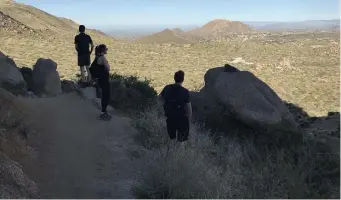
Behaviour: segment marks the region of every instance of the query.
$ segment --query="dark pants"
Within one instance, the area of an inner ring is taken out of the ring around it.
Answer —
[[[98,79],[98,84],[101,89],[101,102],[102,112],[106,112],[107,111],[107,107],[110,99],[110,86],[109,79],[104,78],[102,79]]]
[[[185,116],[181,117],[173,118],[167,118],[166,123],[167,121],[167,129],[170,139],[172,140],[176,138],[177,138],[178,141],[181,142],[188,140],[189,132],[189,122],[187,117]]]
[[[90,58],[90,54],[78,54],[78,66],[82,67],[85,66],[90,66],[90,61],[91,63]]]

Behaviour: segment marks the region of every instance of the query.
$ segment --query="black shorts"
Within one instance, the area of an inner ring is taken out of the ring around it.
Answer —
[[[177,138],[178,141],[181,142],[188,140],[189,132],[189,122],[188,118],[184,116],[185,117],[173,118],[167,118],[166,123],[167,121],[167,129],[170,139],[172,140],[176,138]]]
[[[90,54],[82,54],[78,55],[78,66],[82,67],[85,66],[90,66],[90,61],[91,63],[90,58]]]

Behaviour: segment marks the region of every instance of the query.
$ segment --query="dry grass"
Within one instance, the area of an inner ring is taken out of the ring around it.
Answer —
[[[24,165],[27,163],[31,163],[32,159],[35,155],[34,149],[28,145],[27,138],[30,138],[32,131],[32,125],[30,121],[30,113],[32,112],[25,104],[10,93],[1,88],[0,89],[0,178],[1,176],[0,185],[0,198],[36,198],[37,196],[38,189],[35,183],[28,178],[27,173],[27,168],[23,170],[21,165],[30,166],[34,169],[38,166],[33,166],[35,163],[28,165]]]
[[[22,101],[18,99],[10,93],[0,88],[0,104],[1,102],[0,111],[0,151],[2,152],[11,158],[14,159],[18,158],[18,156],[31,155],[33,151],[26,143],[26,139],[31,132],[32,124],[30,119],[30,115],[33,111],[26,106]]]
[[[180,68],[186,72],[186,79],[184,85],[190,89],[199,89],[203,84],[203,77],[206,71],[210,68],[222,65],[240,57],[250,64],[234,64],[239,68],[253,72],[272,87],[283,99],[303,107],[311,115],[325,115],[329,111],[339,111],[339,79],[340,75],[339,70],[340,61],[339,50],[339,39],[337,33],[331,33],[315,34],[305,33],[305,35],[283,35],[267,34],[241,35],[214,42],[204,42],[193,44],[163,44],[147,45],[115,40],[107,37],[96,34],[93,38],[96,44],[105,43],[109,46],[108,58],[114,72],[125,75],[138,75],[152,80],[152,84],[158,92],[167,84],[172,82],[173,73]],[[70,79],[80,72],[76,61],[76,53],[74,49],[73,40],[74,35],[70,34],[63,36],[45,36],[41,38],[30,38],[24,35],[0,33],[1,51],[13,57],[19,66],[33,66],[37,59],[41,57],[51,58],[57,62],[60,74],[63,79]]]
[[[330,178],[324,173],[326,166],[337,169],[337,157],[335,163],[330,161],[330,157],[323,157],[319,153],[314,143],[306,143],[302,146],[296,147],[269,146],[265,143],[256,145],[259,140],[248,139],[244,140],[235,137],[223,138],[217,142],[213,142],[209,132],[201,128],[197,125],[193,125],[187,145],[183,147],[178,144],[170,144],[165,128],[164,121],[160,107],[156,107],[143,114],[136,122],[136,127],[140,132],[136,139],[143,147],[140,151],[144,165],[137,179],[134,189],[137,198],[257,198],[261,199],[266,198],[339,198],[339,180],[337,176]]]

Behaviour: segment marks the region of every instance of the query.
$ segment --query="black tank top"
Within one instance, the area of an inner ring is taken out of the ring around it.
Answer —
[[[98,55],[100,56],[96,56],[94,62],[100,70],[99,71],[99,79],[109,79],[109,72],[106,68],[105,65],[99,64],[98,63],[98,59],[103,55]]]

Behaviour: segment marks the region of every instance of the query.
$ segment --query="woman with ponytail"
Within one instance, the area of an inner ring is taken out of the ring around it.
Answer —
[[[96,57],[91,66],[90,72],[91,70],[92,77],[97,79],[97,83],[101,89],[102,91],[101,100],[101,104],[102,110],[100,115],[100,119],[105,120],[110,120],[111,116],[107,113],[107,107],[109,102],[110,96],[110,87],[109,78],[110,66],[105,56],[107,53],[108,49],[105,44],[101,44],[96,47],[95,52]]]

